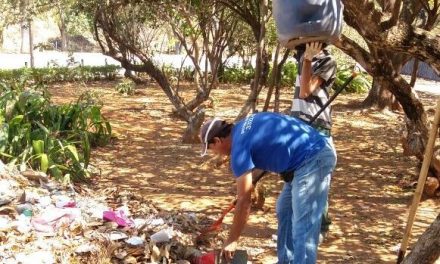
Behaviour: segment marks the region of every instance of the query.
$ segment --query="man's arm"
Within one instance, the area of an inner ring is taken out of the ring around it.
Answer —
[[[236,182],[237,184],[237,201],[232,225],[230,231],[228,239],[225,241],[223,249],[227,258],[231,257],[233,251],[235,251],[236,242],[240,236],[241,233],[244,228],[248,218],[250,212],[251,206],[251,194],[253,186],[252,185],[252,171],[249,171],[237,178]]]

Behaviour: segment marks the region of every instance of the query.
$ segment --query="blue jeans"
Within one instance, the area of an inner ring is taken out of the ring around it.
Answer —
[[[336,153],[333,146],[329,140],[326,145],[319,153],[305,161],[294,173],[294,177],[292,181],[285,184],[277,202],[278,234],[277,244],[278,264],[303,264],[316,263],[318,242],[322,215],[327,202],[328,195],[331,177],[331,174],[336,165]]]

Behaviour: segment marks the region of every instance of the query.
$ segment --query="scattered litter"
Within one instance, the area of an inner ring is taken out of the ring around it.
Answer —
[[[42,196],[44,197],[40,197],[38,201],[39,202],[39,206],[43,207],[44,208],[52,204],[52,200],[51,197],[47,196]]]
[[[7,169],[4,163],[0,160],[0,174],[6,174],[6,171]]]
[[[32,205],[28,203],[24,203],[26,204],[19,204],[15,206],[16,211],[18,214],[22,214],[25,211],[31,211],[32,213]]]
[[[147,222],[147,220],[146,219],[136,218],[132,221],[134,222],[134,227],[137,229],[139,229],[144,226]]]
[[[114,222],[118,224],[118,226],[125,227],[132,227],[134,226],[134,222],[130,219],[129,219],[123,209],[118,211],[104,211],[103,214],[103,218],[104,220]]]
[[[53,233],[51,232],[56,232],[61,225],[66,224],[68,225],[74,220],[81,217],[81,213],[80,209],[76,208],[68,208],[62,209],[52,207],[54,208],[49,208],[45,210],[42,214],[32,219],[31,223],[35,230],[42,232]]]
[[[148,225],[153,226],[160,226],[165,224],[165,221],[161,218],[156,218],[158,219],[153,219],[149,221],[148,220]]]
[[[92,252],[94,252],[98,251],[98,247],[96,245],[87,243],[88,244],[83,244],[76,248],[75,253],[80,254]]]
[[[128,237],[125,233],[117,231],[113,232],[109,234],[109,239],[112,241],[122,240],[123,239],[128,238]]]
[[[15,182],[8,180],[2,180],[4,179],[0,180],[0,205],[10,204],[15,197],[16,192],[15,191],[18,186],[15,183]]]
[[[25,195],[25,202],[31,203],[33,204],[37,203],[40,199],[40,195],[37,193],[30,191],[26,191],[24,195]]]
[[[55,259],[51,252],[47,251],[39,251],[31,253],[28,255],[21,253],[17,254],[16,259],[17,263],[28,264],[32,264],[36,263],[45,264],[50,264],[55,263]]]
[[[0,162],[0,201],[8,205],[0,207],[0,263],[57,263],[62,257],[62,262],[97,263],[102,251],[109,259],[109,263],[173,263],[188,264],[190,259],[219,246],[226,237],[226,232],[218,234],[195,248],[194,243],[194,236],[210,219],[202,213],[187,213],[184,209],[171,212],[162,211],[151,202],[129,191],[119,191],[117,187],[95,190],[89,189],[85,186],[63,185],[42,174],[33,174],[25,178],[18,170],[4,166]]]
[[[32,228],[31,223],[31,219],[30,217],[23,214],[21,214],[15,222],[16,228],[20,233],[25,234],[29,232]]]
[[[174,233],[174,232],[172,228],[166,228],[168,229],[163,229],[158,232],[154,233],[156,234],[151,235],[150,239],[156,242],[156,243],[167,242],[173,237]]]
[[[0,230],[7,229],[9,227],[10,221],[9,217],[4,216],[0,216]]]
[[[55,206],[58,208],[71,208],[76,207],[76,202],[69,198],[70,197],[64,196],[58,196],[54,199],[56,199]]]
[[[139,246],[143,245],[145,241],[142,237],[134,236],[126,240],[126,243],[132,246]]]

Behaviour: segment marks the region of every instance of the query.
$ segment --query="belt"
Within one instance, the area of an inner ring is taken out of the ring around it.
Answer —
[[[317,131],[326,136],[330,137],[331,135],[331,130],[327,128],[320,126],[313,126]]]

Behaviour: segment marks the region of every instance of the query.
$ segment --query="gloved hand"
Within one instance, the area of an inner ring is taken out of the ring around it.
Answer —
[[[307,60],[311,61],[315,55],[319,54],[322,48],[322,43],[318,42],[311,42],[306,44],[306,49],[304,55],[304,59]]]

